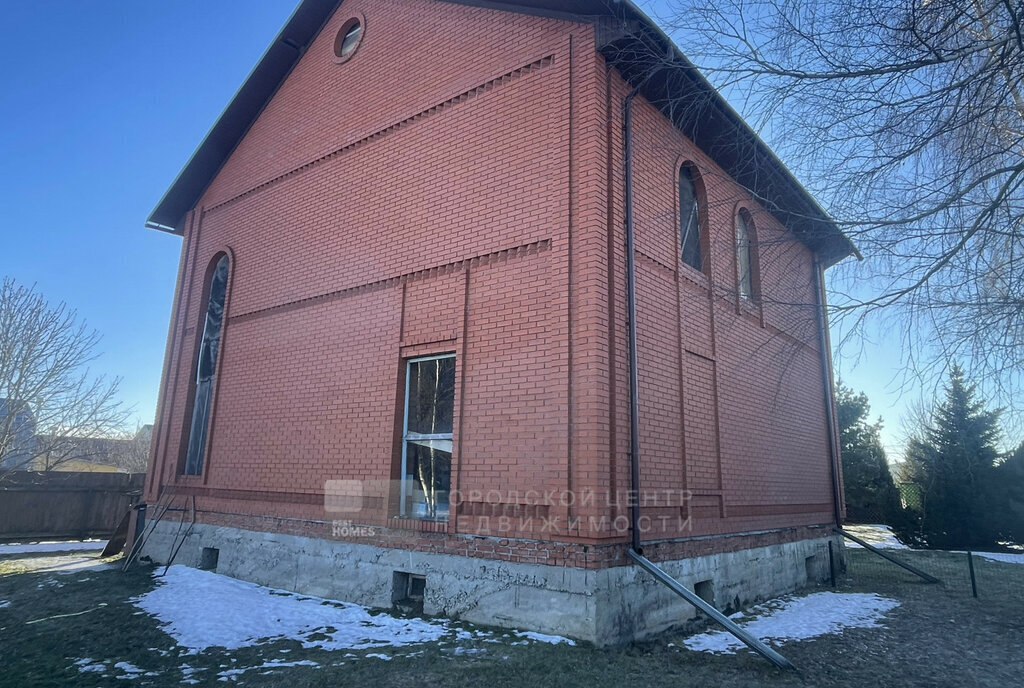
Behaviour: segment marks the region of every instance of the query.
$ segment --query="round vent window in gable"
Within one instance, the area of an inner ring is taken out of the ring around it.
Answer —
[[[339,63],[348,60],[354,54],[360,43],[364,32],[364,23],[362,19],[353,17],[344,23],[335,38],[334,47],[335,61]]]

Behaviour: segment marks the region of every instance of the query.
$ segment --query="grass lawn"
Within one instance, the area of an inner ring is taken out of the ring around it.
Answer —
[[[140,566],[125,574],[117,567],[87,568],[95,554],[0,557],[0,686],[169,686],[186,685],[307,686],[517,686],[582,686],[596,688],[615,686],[1019,686],[1024,669],[1024,565],[994,562],[979,563],[980,599],[976,600],[961,586],[926,586],[885,567],[864,566],[868,552],[849,552],[853,574],[840,581],[840,592],[874,592],[900,602],[877,628],[847,629],[841,633],[782,644],[778,649],[800,668],[799,674],[781,672],[750,652],[716,655],[686,650],[681,635],[666,634],[646,643],[610,649],[531,642],[501,629],[478,629],[453,622],[443,640],[380,650],[330,650],[306,647],[296,640],[280,640],[233,650],[214,648],[195,653],[177,645],[155,619],[131,601],[154,588],[153,570]],[[943,563],[941,553],[921,553],[920,566]]]

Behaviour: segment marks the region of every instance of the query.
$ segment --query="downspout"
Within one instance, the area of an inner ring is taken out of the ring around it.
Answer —
[[[635,279],[635,240],[633,206],[632,171],[632,104],[642,85],[637,86],[626,96],[623,106],[624,176],[624,204],[626,243],[628,341],[628,358],[630,393],[630,459],[631,479],[630,502],[631,530],[631,549],[642,555],[639,525],[639,486],[640,482],[639,459],[639,399]]]
[[[624,177],[624,210],[626,237],[628,356],[630,391],[630,458],[631,480],[630,508],[631,516],[631,546],[626,555],[671,590],[715,621],[733,635],[778,667],[791,670],[795,668],[787,659],[742,628],[644,556],[641,547],[639,523],[639,486],[640,482],[639,461],[639,393],[636,314],[635,248],[632,177],[632,103],[642,86],[643,82],[626,95],[623,106]],[[648,73],[648,79],[658,70]]]
[[[831,360],[831,351],[827,317],[827,304],[824,283],[824,269],[816,257],[813,264],[814,276],[815,304],[817,314],[820,356],[824,398],[826,411],[826,425],[828,439],[833,498],[833,515],[836,528],[841,528],[842,522],[841,487],[839,469],[840,454],[838,445],[836,408],[834,401],[833,372]]]

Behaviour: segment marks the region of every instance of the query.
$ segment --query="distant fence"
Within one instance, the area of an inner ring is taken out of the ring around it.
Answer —
[[[74,472],[36,472],[19,471],[6,474],[0,480],[0,542],[40,538],[70,538],[109,537],[131,504],[134,496],[141,492],[145,474]]]

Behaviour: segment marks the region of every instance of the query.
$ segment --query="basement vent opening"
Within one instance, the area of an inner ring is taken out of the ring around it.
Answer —
[[[822,559],[819,555],[813,555],[805,558],[805,566],[807,583],[818,583],[824,579],[825,569]]]
[[[423,602],[426,586],[426,576],[406,572],[394,571],[393,576],[392,603],[401,612],[421,614],[423,610]]]
[[[694,587],[694,593],[699,597],[710,605],[714,607],[715,605],[713,584],[712,580],[704,580],[696,583]]]
[[[204,570],[215,571],[218,565],[219,553],[219,549],[211,547],[204,547],[201,553],[200,562],[198,568]]]

